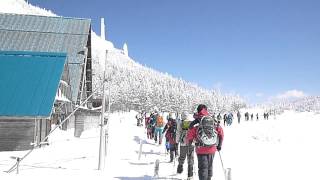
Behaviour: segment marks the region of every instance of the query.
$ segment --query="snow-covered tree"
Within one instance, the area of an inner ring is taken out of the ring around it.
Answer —
[[[145,110],[151,110],[155,106],[164,111],[180,112],[185,110],[190,111],[194,111],[197,105],[201,103],[206,104],[211,112],[222,111],[235,111],[240,108],[245,106],[243,99],[239,96],[231,94],[227,95],[223,95],[220,91],[213,91],[202,88],[197,85],[172,76],[167,73],[163,73],[139,64],[125,54],[123,50],[117,49],[110,45],[106,45],[97,35],[93,34],[92,44],[93,54],[94,87],[100,87],[103,77],[104,64],[106,63],[106,70],[107,88],[110,88],[111,94],[112,110],[126,109]],[[97,97],[101,97],[102,91],[98,91]],[[108,49],[107,58],[105,58],[106,49],[107,51]]]
[[[268,103],[259,106],[267,110],[268,111],[278,114],[282,113],[285,110],[293,110],[303,112],[315,112],[320,113],[320,96],[305,96],[307,97],[297,98],[293,98],[295,99],[289,98],[285,98],[274,100]]]

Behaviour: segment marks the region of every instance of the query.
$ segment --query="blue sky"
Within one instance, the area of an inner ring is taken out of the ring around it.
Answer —
[[[320,95],[320,85],[319,81],[320,73],[320,1],[316,0],[234,0],[228,1],[206,0],[197,1],[179,0],[164,0],[158,1],[142,0],[28,0],[31,4],[51,10],[56,14],[64,16],[88,18],[92,19],[93,30],[100,35],[100,18],[104,16],[107,30],[107,39],[113,42],[117,48],[122,48],[124,42],[128,43],[129,55],[138,62],[163,72],[167,72],[173,75],[198,84],[206,88],[219,88],[224,92],[234,92],[246,97],[251,102],[259,102],[284,93],[291,90],[296,90],[294,94]]]

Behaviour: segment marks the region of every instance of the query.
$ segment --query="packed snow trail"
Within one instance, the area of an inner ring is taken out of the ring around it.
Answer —
[[[169,153],[166,155],[165,144],[164,146],[165,141],[164,137],[161,146],[153,140],[147,139],[146,130],[144,126],[139,127],[136,125],[135,112],[131,112],[129,115],[119,114],[116,119],[111,117],[109,127],[109,142],[105,170],[109,178],[124,179],[187,179],[187,159],[185,160],[183,174],[176,174],[178,162],[177,157],[175,162],[169,163]],[[220,161],[217,155],[214,162],[216,179],[224,179]],[[197,161],[196,154],[194,154],[195,159],[194,170],[194,180],[198,180],[197,173]],[[155,163],[158,158],[159,162],[159,173],[157,178],[154,177],[155,173]],[[140,141],[142,144],[142,151],[140,161],[139,158]],[[112,172],[107,170],[112,169]]]
[[[225,168],[232,168],[232,179],[243,180],[268,180],[289,179],[293,180],[310,179],[320,179],[314,177],[320,177],[317,173],[320,161],[318,154],[320,147],[318,142],[319,133],[318,128],[320,116],[310,113],[299,113],[288,111],[276,118],[272,117],[268,120],[250,121],[242,121],[240,125],[235,121],[232,126],[224,127],[225,137],[221,153]],[[184,165],[184,172],[180,175],[176,175],[177,163],[169,163],[169,155],[165,156],[165,149],[164,145],[159,146],[152,140],[146,140],[146,133],[144,127],[136,127],[135,113],[131,111],[131,114],[123,114],[118,116],[117,119],[110,122],[110,142],[107,160],[106,172],[110,178],[121,179],[152,179],[154,174],[154,167],[156,159],[160,159],[159,175],[159,179],[186,179],[187,162]],[[213,180],[224,180],[224,174],[218,154],[216,154],[214,159],[213,168]],[[144,142],[142,149],[141,159],[138,161],[140,139]],[[195,154],[194,179],[197,180],[197,158]]]

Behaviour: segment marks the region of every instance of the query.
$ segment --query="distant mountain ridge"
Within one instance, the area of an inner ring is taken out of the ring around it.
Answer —
[[[283,100],[280,102],[274,104],[277,106],[278,106],[278,108],[286,110],[292,110],[304,112],[304,111],[311,112],[316,112],[320,113],[320,96],[306,96],[308,97],[298,98],[293,100],[287,99],[289,100]]]

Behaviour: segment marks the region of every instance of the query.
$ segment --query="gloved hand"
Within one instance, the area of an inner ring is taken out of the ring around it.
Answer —
[[[221,146],[217,146],[217,150],[220,151],[221,150]]]

